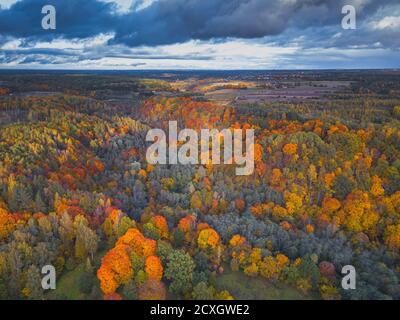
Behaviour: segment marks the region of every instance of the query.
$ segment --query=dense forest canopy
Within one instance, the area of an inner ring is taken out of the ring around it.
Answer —
[[[0,74],[0,299],[223,299],[248,298],[240,287],[226,282],[224,277],[253,278],[260,282],[294,291],[297,297],[324,299],[400,299],[400,76],[397,72],[359,71],[340,73],[333,72],[281,72],[265,76],[261,73],[182,73],[134,75],[22,74]],[[150,128],[166,128],[168,121],[178,121],[179,128],[255,129],[255,173],[250,176],[236,176],[233,165],[149,165],[146,160],[146,134]],[[55,291],[44,291],[41,286],[41,268],[47,264],[55,265],[59,285]],[[343,290],[341,268],[351,264],[357,269],[357,290]]]

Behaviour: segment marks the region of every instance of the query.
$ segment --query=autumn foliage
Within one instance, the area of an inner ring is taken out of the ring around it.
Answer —
[[[161,279],[163,270],[159,259],[155,256],[156,247],[156,243],[154,240],[145,238],[139,230],[135,228],[131,228],[122,236],[118,239],[114,248],[112,249],[103,257],[101,266],[98,271],[97,274],[101,287],[102,291],[106,294],[114,293],[119,286],[126,283],[134,276],[131,263],[130,254],[133,252],[142,257],[146,258],[146,274],[152,279]]]
[[[0,240],[6,238],[14,229],[15,225],[15,221],[12,215],[8,213],[5,209],[1,208],[0,209]]]
[[[163,273],[163,268],[160,259],[156,256],[150,256],[146,258],[145,265],[145,271],[148,279],[156,280],[157,281],[161,281],[161,280]]]
[[[218,244],[220,240],[220,238],[218,234],[215,230],[211,228],[208,228],[201,231],[200,232],[198,238],[198,243],[199,247],[204,249],[205,248],[209,247],[215,249]]]
[[[110,294],[114,293],[120,285],[125,284],[131,279],[133,275],[132,271],[130,258],[129,253],[129,246],[121,244],[111,250],[103,257],[101,267],[97,270],[97,275],[100,282],[100,286],[104,294]]]

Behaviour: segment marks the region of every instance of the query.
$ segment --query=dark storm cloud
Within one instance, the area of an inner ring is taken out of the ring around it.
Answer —
[[[315,26],[335,25],[339,27],[343,16],[340,9],[346,4],[353,4],[353,0],[213,0],[159,0],[140,12],[130,12],[123,17],[123,24],[116,23],[116,35],[113,41],[117,43],[124,43],[131,46],[140,45],[155,45],[182,42],[192,39],[208,40],[214,38],[240,38],[251,39],[280,34],[289,28],[304,29]],[[371,0],[363,1],[365,5],[358,6],[357,14],[360,21],[373,14],[380,8],[391,3],[398,3],[398,0]],[[361,2],[357,0],[354,4]]]
[[[23,0],[16,3],[7,10],[0,10],[0,34],[20,38],[31,38],[44,41],[48,41],[57,37],[72,38],[85,38],[109,31],[117,21],[112,13],[115,9],[115,5],[94,0]],[[57,30],[44,30],[41,26],[41,21],[44,16],[41,12],[43,5],[54,5],[57,11]]]
[[[325,27],[333,25],[340,29],[340,22],[342,18],[341,9],[344,4],[361,3],[357,11],[358,21],[363,21],[383,7],[390,4],[398,4],[398,0],[366,0],[362,1],[342,0],[185,0],[157,0],[145,9],[138,11],[133,10],[124,14],[115,14],[116,9],[115,5],[94,0],[22,0],[7,10],[0,10],[0,34],[37,41],[48,41],[58,37],[69,39],[76,38],[85,38],[102,33],[110,33],[115,32],[115,37],[109,41],[113,44],[120,43],[130,46],[146,45],[150,46],[183,42],[193,39],[209,40],[214,39],[239,38],[249,39],[280,35],[289,30],[301,31],[313,27]],[[47,4],[53,4],[57,10],[57,29],[50,31],[41,29],[41,7]],[[382,30],[378,36],[386,36]]]

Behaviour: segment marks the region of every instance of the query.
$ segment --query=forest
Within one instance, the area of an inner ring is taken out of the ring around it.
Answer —
[[[0,299],[159,300],[170,299],[209,300],[253,299],[316,299],[335,300],[400,299],[400,72],[372,71],[332,72],[202,72],[94,74],[0,72]],[[254,129],[255,170],[251,176],[236,176],[234,164],[152,165],[146,162],[146,133],[153,128],[168,128],[168,121],[177,121],[179,128],[204,129]],[[343,290],[341,268],[346,265],[353,265],[357,272],[357,290]],[[41,268],[53,264],[57,273],[57,290],[43,290]]]

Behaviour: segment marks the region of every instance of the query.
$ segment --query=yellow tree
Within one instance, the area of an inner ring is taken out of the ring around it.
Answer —
[[[373,181],[370,192],[372,192],[370,193],[376,197],[378,197],[384,195],[384,190],[382,186],[382,182],[380,178],[378,176],[374,176],[373,179]]]

